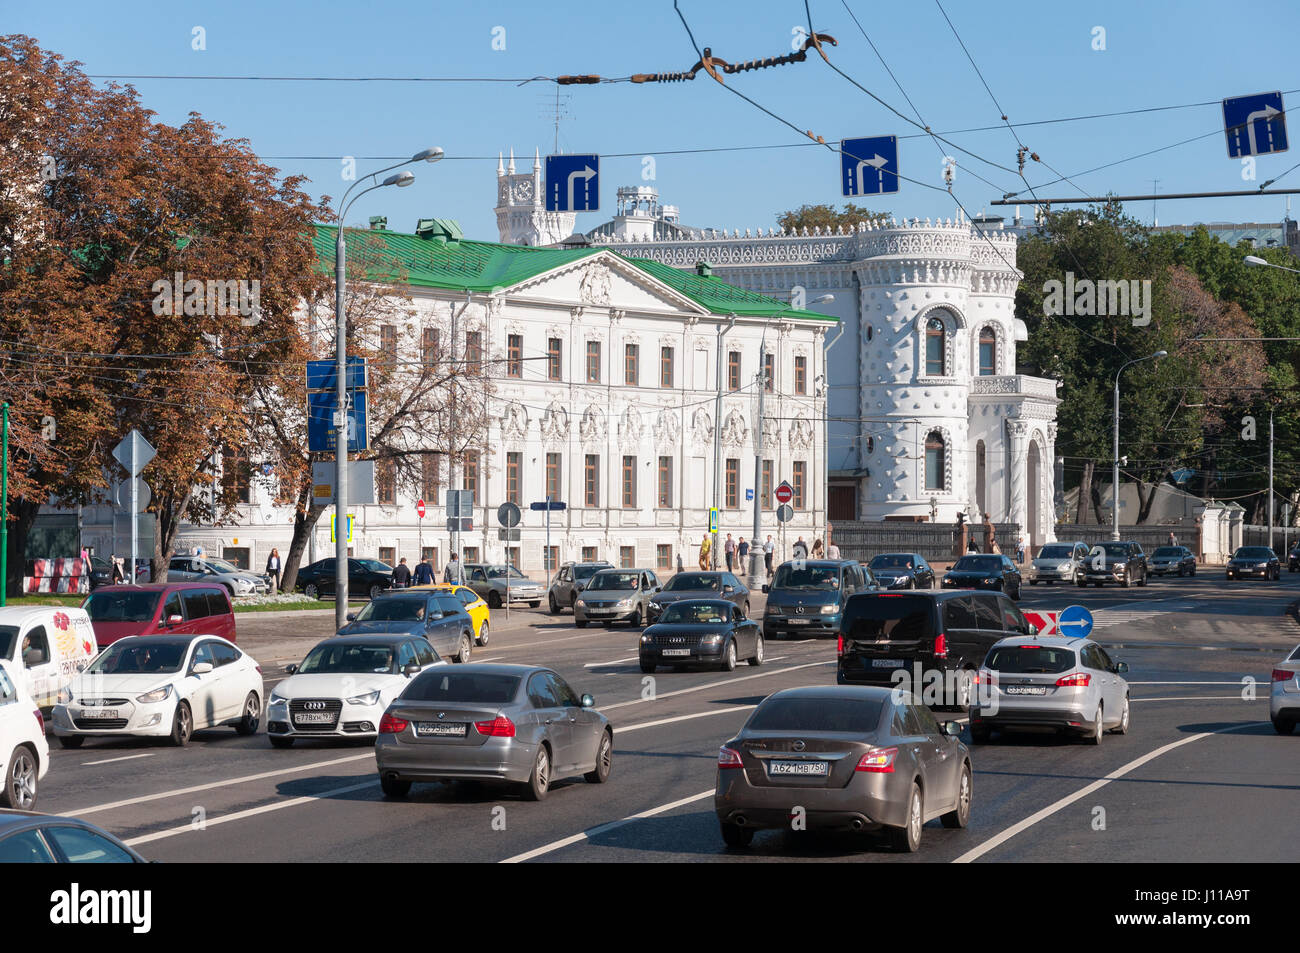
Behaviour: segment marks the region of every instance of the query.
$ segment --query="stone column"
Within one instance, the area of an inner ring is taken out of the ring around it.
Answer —
[[[1023,532],[1027,531],[1027,506],[1026,483],[1029,427],[1026,421],[1016,418],[1007,418],[1006,423],[1010,452],[1010,503],[1007,521],[1017,523]]]
[[[1057,520],[1055,474],[1055,442],[1059,426],[1054,422],[1050,422],[1046,427],[1047,442],[1045,453],[1039,456],[1046,458],[1040,460],[1040,469],[1044,469],[1045,477],[1042,489],[1045,505],[1040,505],[1040,514],[1044,515],[1045,531],[1042,538],[1045,543],[1056,543],[1055,527]]]

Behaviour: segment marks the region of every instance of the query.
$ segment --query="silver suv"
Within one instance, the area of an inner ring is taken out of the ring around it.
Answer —
[[[540,605],[544,589],[541,584],[528,578],[515,566],[500,564],[466,564],[464,568],[464,584],[471,589],[493,609],[509,604],[525,603],[534,609]]]
[[[1099,744],[1104,731],[1127,734],[1130,723],[1129,689],[1122,675],[1128,671],[1127,663],[1113,661],[1097,643],[1079,638],[1018,636],[999,640],[989,651],[978,672],[976,703],[969,709],[972,742],[988,743],[992,730],[1053,729],[1080,735],[1090,744]]]
[[[647,569],[611,569],[600,570],[593,576],[574,604],[575,626],[585,628],[589,621],[599,621],[607,627],[616,622],[627,622],[634,626],[639,626],[646,617],[649,602],[662,589],[656,573]]]
[[[550,613],[557,614],[564,608],[572,608],[579,594],[594,575],[600,570],[614,568],[610,562],[565,562],[560,568],[550,586],[547,599]]]
[[[1059,581],[1068,584],[1077,583],[1081,567],[1090,550],[1088,544],[1081,541],[1058,541],[1041,547],[1036,557],[1032,560],[1029,575],[1029,584],[1034,585],[1041,581],[1047,584]]]

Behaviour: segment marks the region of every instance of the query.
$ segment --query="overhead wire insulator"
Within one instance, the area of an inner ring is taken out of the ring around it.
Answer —
[[[559,85],[592,84],[597,84],[601,82],[601,77],[598,75],[592,75],[564,75],[556,77],[555,82]]]

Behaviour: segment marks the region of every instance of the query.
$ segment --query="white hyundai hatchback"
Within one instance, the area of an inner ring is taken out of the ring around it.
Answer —
[[[1273,668],[1271,682],[1270,714],[1273,726],[1279,734],[1290,735],[1300,718],[1300,645],[1291,654]]]
[[[53,731],[63,747],[79,748],[87,737],[137,736],[167,738],[178,747],[188,743],[193,731],[231,725],[241,735],[253,735],[261,724],[264,690],[261,668],[254,659],[223,638],[207,635],[126,636],[107,647],[67,689],[53,712]]]
[[[0,776],[3,780],[3,787],[0,791],[0,806],[32,811],[36,802],[38,781],[47,773],[49,752],[44,730],[44,723],[39,708],[26,691],[21,680],[14,678],[4,662],[0,661]]]

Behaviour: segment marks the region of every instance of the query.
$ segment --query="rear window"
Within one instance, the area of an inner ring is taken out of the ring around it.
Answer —
[[[755,731],[849,732],[865,733],[877,731],[884,702],[879,700],[797,696],[770,698],[761,704],[749,721],[746,730]]]
[[[504,704],[514,700],[520,680],[519,676],[489,673],[445,671],[440,669],[419,675],[402,693],[401,699],[407,701],[451,702],[495,704]]]
[[[154,591],[101,591],[92,594],[85,605],[92,622],[146,622],[152,620],[161,593]]]
[[[933,622],[933,601],[922,596],[883,596],[856,596],[849,599],[845,615],[845,633],[849,638],[866,640],[875,639],[904,640],[929,638],[936,634]]]
[[[1048,674],[1065,672],[1076,666],[1076,652],[1072,649],[1061,647],[1027,645],[1029,646],[1005,646],[994,648],[989,654],[984,663],[987,668],[1000,672],[1024,674]]]

